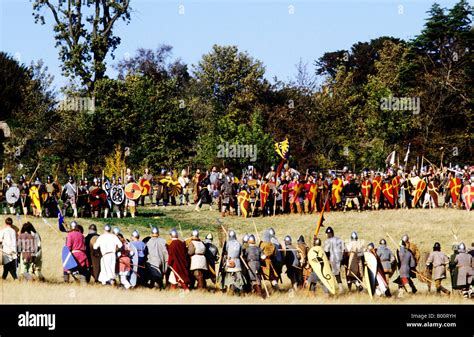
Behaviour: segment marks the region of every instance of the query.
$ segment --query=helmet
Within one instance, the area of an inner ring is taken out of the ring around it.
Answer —
[[[77,228],[77,224],[78,225],[76,221],[72,221],[70,225],[70,228],[73,229]]]
[[[6,179],[7,181],[11,181],[12,179],[12,178],[11,174],[7,174]]]
[[[206,239],[212,241],[213,240],[213,236],[210,232],[208,235],[207,233]]]
[[[332,227],[329,226],[326,230],[325,233],[328,234],[334,234],[334,232],[332,228]]]
[[[314,246],[321,246],[322,243],[320,239],[319,238],[315,238],[313,242]]]
[[[452,246],[452,250],[454,251],[458,251],[459,247],[457,244],[453,244]]]
[[[435,242],[433,248],[434,251],[439,251],[441,250],[441,246],[439,242]]]
[[[138,230],[134,230],[132,233],[132,237],[137,238],[139,238],[140,237],[139,232]]]
[[[406,247],[406,242],[402,240],[401,240],[399,244],[401,248],[402,247]]]
[[[254,244],[256,242],[255,237],[253,234],[250,234],[248,237],[248,243]]]
[[[271,236],[275,236],[275,234],[276,234],[274,229],[273,228],[269,228],[269,232]]]
[[[94,178],[93,181],[94,184],[98,183],[98,179],[96,178]]]
[[[367,246],[368,249],[374,249],[375,247],[373,242],[370,242]]]
[[[195,228],[192,232],[192,236],[198,238],[199,238],[199,231],[196,229]]]
[[[118,235],[120,233],[120,229],[118,227],[114,227],[113,229],[113,233],[116,235]]]
[[[178,238],[178,232],[174,227],[170,232],[171,237],[174,238]]]
[[[151,231],[152,235],[153,233],[154,235],[159,234],[159,228],[155,227],[152,227]]]
[[[292,244],[292,240],[291,236],[287,235],[284,239],[285,243],[290,244]]]
[[[47,181],[51,181],[53,179],[51,175],[48,175],[47,177]]]
[[[462,244],[460,244],[459,243],[458,250],[460,253],[465,253],[466,249],[466,247],[464,243],[460,243]]]
[[[106,232],[110,232],[111,230],[111,225],[110,224],[106,224],[104,227],[104,229]]]
[[[234,239],[238,238],[236,236],[236,234],[234,230],[230,230],[229,233],[229,239]]]
[[[381,239],[379,243],[381,245],[386,245],[386,240],[385,239]]]
[[[353,231],[351,234],[351,240],[358,240],[358,235],[356,231]]]
[[[243,243],[244,243],[248,242],[249,236],[247,233],[243,236]]]
[[[304,238],[303,234],[302,236],[301,234],[298,238],[297,242],[300,243],[305,243]]]
[[[406,242],[410,241],[409,240],[408,234],[405,234],[404,236],[403,234],[402,241]]]

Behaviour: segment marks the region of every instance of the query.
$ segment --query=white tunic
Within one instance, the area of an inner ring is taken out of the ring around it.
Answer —
[[[205,252],[206,248],[202,241],[193,240],[190,244],[194,245],[194,255],[191,256],[191,262],[190,269],[191,271],[196,270],[207,270],[207,261],[205,256]]]
[[[103,284],[111,280],[115,279],[116,275],[115,271],[116,261],[116,250],[121,248],[122,244],[116,235],[109,233],[104,233],[98,237],[96,241],[93,246],[93,249],[100,249],[102,256],[100,263],[100,268],[99,281]]]
[[[3,258],[3,265],[10,262],[16,260],[17,256],[17,235],[14,229],[10,227],[6,227],[0,231],[0,242],[2,242]]]

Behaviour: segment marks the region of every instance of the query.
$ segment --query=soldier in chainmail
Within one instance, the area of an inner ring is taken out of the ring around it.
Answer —
[[[204,241],[203,241],[206,248],[205,255],[207,261],[208,267],[207,273],[205,273],[205,279],[210,279],[215,285],[216,281],[216,264],[219,258],[219,254],[218,249],[212,242],[213,241],[213,237],[211,233],[209,233],[206,237]]]
[[[275,230],[273,228],[269,228],[269,232],[271,237],[270,242],[274,245],[275,249],[275,253],[273,261],[273,265],[278,276],[278,278],[282,283],[281,277],[282,269],[284,262],[284,255],[282,250],[282,246],[277,239]]]
[[[285,258],[284,262],[286,267],[286,271],[287,275],[290,280],[292,285],[295,290],[303,284],[302,268],[300,264],[300,255],[298,251],[294,245],[292,245],[292,240],[291,236],[287,235],[284,240],[285,244]]]
[[[243,255],[246,262],[249,268],[249,277],[252,289],[258,296],[263,296],[261,285],[260,272],[261,274],[261,260],[262,252],[261,248],[256,245],[255,235],[251,234],[248,238],[248,246],[245,251]]]
[[[227,258],[225,265],[225,269],[224,288],[230,293],[239,295],[242,291],[245,285],[245,280],[242,274],[242,269],[240,257],[242,248],[240,243],[237,240],[235,231],[231,230],[229,233],[229,238],[226,244]]]
[[[379,243],[380,245],[377,250],[377,254],[379,257],[381,261],[387,283],[394,272],[395,262],[395,257],[393,253],[387,246],[386,240],[385,239],[381,239]]]
[[[63,209],[63,213],[62,213],[65,217],[67,209],[70,205],[73,210],[73,215],[76,219],[78,215],[77,208],[76,197],[78,193],[77,186],[72,176],[70,176],[68,180],[68,183],[63,187],[63,191],[62,193],[64,204]]]
[[[265,279],[270,280],[273,288],[277,289],[278,285],[277,281],[278,279],[278,275],[274,266],[275,256],[277,252],[275,246],[271,241],[272,235],[270,234],[270,230],[265,230],[262,237],[262,241],[259,244],[259,246],[262,250],[262,262],[263,260],[262,269],[262,274],[264,275]]]
[[[363,270],[364,243],[358,240],[358,235],[355,231],[351,233],[351,241],[347,244],[344,252],[348,258],[348,261],[346,277],[348,285],[349,291],[351,290],[353,284],[355,284],[359,291],[362,291],[363,289],[361,282],[363,275]]]
[[[339,238],[334,236],[334,232],[331,226],[326,229],[327,240],[324,243],[324,250],[330,262],[332,269],[332,271],[337,281],[340,293],[344,292],[343,291],[342,281],[340,273],[341,265],[343,258],[343,254],[345,247],[344,242]]]

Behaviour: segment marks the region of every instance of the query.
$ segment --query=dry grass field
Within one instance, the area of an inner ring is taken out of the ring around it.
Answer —
[[[325,296],[320,288],[315,294],[302,290],[291,291],[287,278],[283,278],[284,283],[280,292],[272,293],[269,299],[263,300],[254,296],[229,296],[221,293],[194,291],[187,293],[180,291],[162,291],[150,289],[135,289],[129,291],[98,285],[63,284],[62,279],[62,265],[60,255],[61,249],[65,241],[65,233],[57,232],[57,219],[47,219],[48,224],[40,219],[29,217],[43,238],[43,273],[47,280],[45,283],[7,280],[0,283],[0,303],[11,304],[118,304],[125,303],[148,304],[319,304],[448,304],[473,304],[456,294],[449,297],[436,295],[433,291],[429,293],[426,285],[415,281],[419,290],[416,295],[409,294],[402,298],[375,298],[371,301],[367,293],[347,293],[333,297]],[[325,225],[333,227],[337,236],[347,241],[352,231],[356,230],[364,243],[375,242],[377,247],[380,238],[386,238],[391,250],[396,249],[388,236],[389,234],[397,243],[403,234],[408,233],[412,242],[416,243],[422,252],[430,252],[434,241],[441,242],[442,250],[448,255],[452,254],[451,247],[454,242],[463,242],[469,247],[474,240],[474,212],[448,209],[424,210],[389,210],[374,212],[330,212],[325,214]],[[202,237],[211,231],[217,244],[217,230],[220,222],[229,229],[235,229],[240,241],[244,233],[254,233],[253,220],[261,235],[267,227],[273,227],[280,241],[289,233],[295,241],[300,234],[305,236],[306,242],[310,242],[317,219],[317,215],[287,215],[265,218],[244,219],[233,216],[221,218],[218,212],[205,210],[194,212],[192,206],[147,209],[144,216],[133,219],[112,219],[112,223],[118,226],[127,238],[135,228],[139,229],[144,237],[148,235],[150,223],[161,227],[163,235],[167,237],[169,229],[181,226],[184,237],[188,237],[193,227],[201,229]],[[94,219],[79,219],[78,222],[86,228]],[[106,220],[96,220],[100,233]],[[450,289],[450,280],[444,280],[444,285]],[[396,291],[396,285],[391,281],[392,292]],[[15,224],[19,226],[21,222],[14,217]],[[319,236],[324,239],[324,227]],[[1,216],[0,220],[3,224],[5,216]]]

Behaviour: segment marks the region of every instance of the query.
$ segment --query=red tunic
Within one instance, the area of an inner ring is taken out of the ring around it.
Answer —
[[[84,267],[88,267],[88,262],[87,257],[85,253],[86,249],[84,236],[78,231],[72,231],[68,233],[66,241],[66,245],[72,253],[76,260],[79,265]]]
[[[178,281],[180,277],[185,283],[189,283],[190,280],[188,274],[188,265],[186,247],[186,243],[178,239],[172,239],[168,247],[168,251],[169,255],[168,260],[168,265],[172,267],[179,276],[175,275]]]

